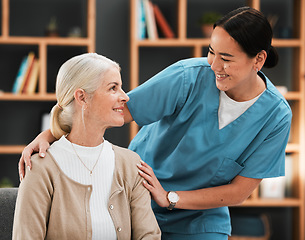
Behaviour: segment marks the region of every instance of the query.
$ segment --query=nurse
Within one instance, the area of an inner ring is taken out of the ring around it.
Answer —
[[[137,152],[145,162],[139,167],[141,176],[145,178],[144,186],[151,192],[154,200],[152,205],[162,232],[162,239],[209,239],[218,240],[227,239],[231,230],[228,206],[240,205],[260,183],[262,178],[284,176],[285,149],[288,139],[291,120],[291,111],[287,102],[270,81],[260,70],[264,67],[274,67],[278,61],[276,51],[271,45],[272,31],[267,19],[258,11],[248,7],[244,7],[231,12],[215,24],[209,47],[208,57],[183,60],[172,65],[129,93],[130,100],[127,105],[132,117],[142,128],[130,144],[129,148]]]
[[[227,240],[231,230],[228,206],[241,205],[264,178],[284,176],[285,149],[288,139],[292,114],[287,102],[261,70],[264,67],[273,67],[277,64],[278,58],[276,51],[271,45],[272,37],[272,30],[268,21],[259,11],[248,7],[243,7],[231,12],[215,23],[207,58],[195,58],[180,61],[168,67],[129,93],[130,99],[124,112],[125,122],[136,121],[142,128],[130,144],[129,148],[139,154],[144,162],[138,166],[140,175],[145,178],[144,185],[151,193],[154,199],[152,206],[162,232],[162,239],[213,240]],[[48,130],[33,141],[24,151],[19,164],[22,175],[25,161],[29,167],[29,155],[36,150],[43,154],[48,145],[47,141],[55,141]]]

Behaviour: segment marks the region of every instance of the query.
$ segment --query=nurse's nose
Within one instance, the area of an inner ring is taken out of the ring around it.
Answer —
[[[211,65],[211,69],[216,72],[221,72],[223,69],[223,65],[222,60],[217,57],[214,57],[214,58]]]

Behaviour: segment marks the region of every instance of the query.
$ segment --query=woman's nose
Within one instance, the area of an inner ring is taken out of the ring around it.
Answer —
[[[122,90],[121,91],[121,96],[120,97],[121,101],[126,102],[130,101],[129,100],[129,96]]]

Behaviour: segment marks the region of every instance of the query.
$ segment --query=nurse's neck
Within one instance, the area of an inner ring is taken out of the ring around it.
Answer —
[[[266,84],[264,80],[258,75],[257,74],[256,81],[255,80],[253,84],[244,84],[244,86],[239,86],[235,88],[229,90],[224,92],[227,94],[228,98],[229,97],[235,101],[240,102],[244,102],[253,99],[258,96],[264,92],[266,88]]]

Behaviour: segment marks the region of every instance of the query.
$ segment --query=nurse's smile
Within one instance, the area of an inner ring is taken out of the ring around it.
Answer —
[[[229,75],[225,74],[219,74],[215,73],[216,77],[216,80],[219,81],[225,80]]]

